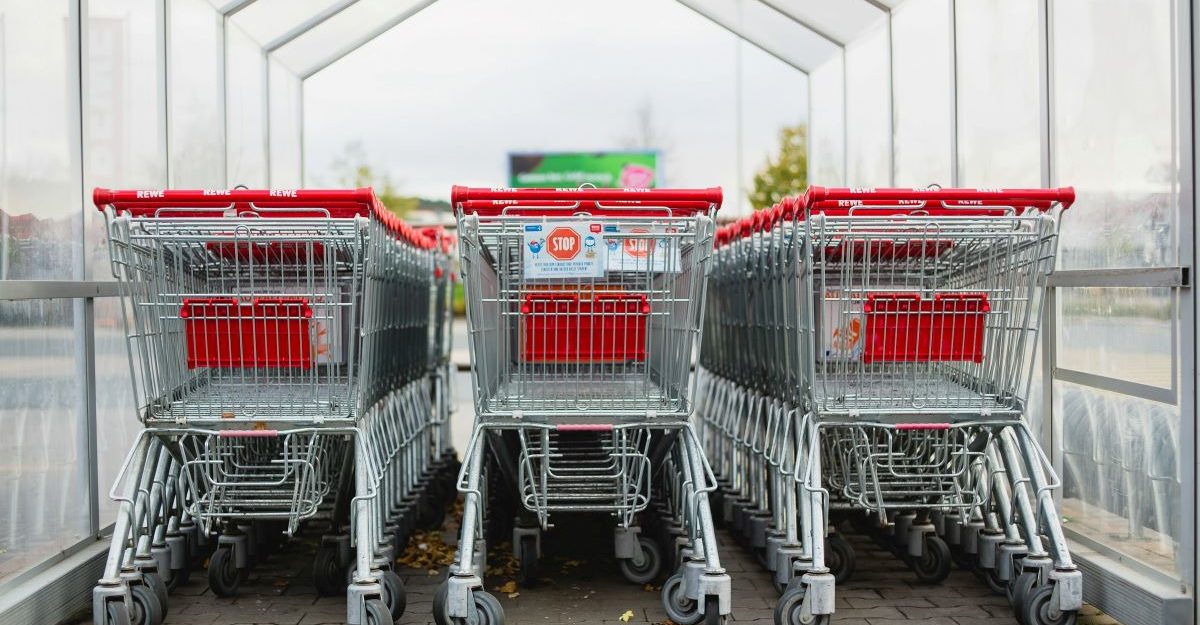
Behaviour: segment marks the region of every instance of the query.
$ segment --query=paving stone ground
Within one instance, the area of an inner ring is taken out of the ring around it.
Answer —
[[[631,611],[630,624],[667,624],[657,589],[628,584],[621,576],[611,554],[611,530],[594,522],[565,520],[544,537],[540,584],[533,588],[518,588],[513,592],[495,592],[513,580],[502,545],[493,550],[486,586],[501,600],[509,625],[558,625],[580,623],[622,625],[621,616]],[[863,537],[850,536],[857,553],[858,569],[852,581],[838,586],[835,623],[845,625],[1016,625],[1005,598],[995,595],[970,572],[955,570],[942,585],[920,585],[904,564]],[[166,625],[307,625],[344,623],[345,605],[343,597],[322,598],[315,595],[310,570],[316,542],[314,537],[294,538],[268,560],[256,566],[236,598],[222,599],[211,594],[201,570],[173,593]],[[721,560],[733,579],[733,623],[769,624],[777,596],[768,574],[722,530],[720,536]],[[407,610],[399,622],[403,625],[432,624],[432,598],[446,567],[399,568],[408,590]],[[1116,621],[1086,605],[1081,625],[1119,625]],[[441,535],[453,541],[454,520],[449,520]]]

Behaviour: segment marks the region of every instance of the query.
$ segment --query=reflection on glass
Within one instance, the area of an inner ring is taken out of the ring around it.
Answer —
[[[810,160],[809,165],[810,185],[839,186],[845,183],[845,123],[844,56],[840,53],[810,74]]]
[[[0,104],[0,226],[0,279],[79,279],[77,269],[80,250],[79,181],[73,178],[73,129],[78,127],[70,102],[78,96],[71,88],[72,75],[67,36],[68,1],[37,3],[6,1],[0,3]]]
[[[226,186],[225,166],[224,121],[221,83],[223,70],[222,23],[220,15],[205,0],[172,0],[169,13],[168,98],[170,129],[171,186],[179,188],[222,188]]]
[[[1176,183],[1179,175],[1174,131],[1176,112],[1172,69],[1175,65],[1170,2],[1061,0],[1052,3],[1053,125],[1054,183],[1078,188],[1078,215],[1068,215],[1063,231],[1059,267],[1067,268],[1156,266],[1176,264],[1179,238]]]
[[[958,145],[959,185],[966,187],[1035,187],[1041,182],[1040,153],[1038,34],[1037,0],[970,0],[956,2],[955,9],[957,55]]]
[[[1168,574],[1176,572],[1180,524],[1179,441],[1179,410],[1175,407],[1062,382],[1055,382],[1056,414],[1061,424],[1061,441],[1064,463],[1061,513],[1066,527]]]
[[[890,179],[889,137],[891,133],[889,102],[889,57],[887,27],[886,22],[880,22],[872,31],[845,48],[846,76],[846,139],[847,161],[846,183],[856,186],[886,186]]]
[[[1172,388],[1172,364],[1176,349],[1172,326],[1178,312],[1170,289],[1082,288],[1058,289],[1059,314],[1057,359],[1058,366],[1163,388]]]
[[[894,112],[894,149],[895,185],[900,186],[923,187],[932,184],[951,186],[951,127],[952,123],[950,82],[952,71],[950,56],[951,46],[950,0],[909,0],[897,8],[892,17]]]
[[[260,46],[236,25],[230,25],[226,31],[226,49],[228,56],[226,76],[228,172],[229,187],[243,184],[251,188],[267,187],[267,90],[266,60]]]
[[[302,153],[301,138],[303,122],[301,104],[303,86],[299,78],[272,58],[269,62],[269,148],[270,182],[273,187],[293,188],[303,186],[302,173]]]
[[[0,438],[0,582],[79,542],[88,534],[86,495],[88,488],[85,468],[79,455],[78,402],[80,397],[76,372],[72,303],[68,300],[0,301],[0,382],[0,431],[6,434]]]

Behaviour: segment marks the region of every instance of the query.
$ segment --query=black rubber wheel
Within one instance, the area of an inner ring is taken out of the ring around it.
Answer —
[[[1003,596],[1007,595],[1008,591],[1008,582],[999,578],[998,573],[996,568],[984,568],[980,567],[975,569],[976,574],[996,595]]]
[[[242,579],[242,575],[235,565],[232,549],[228,547],[220,547],[214,551],[210,558],[207,571],[209,586],[217,596],[226,598],[235,596]]]
[[[364,625],[391,625],[394,623],[387,605],[382,599],[375,598],[364,601],[364,616],[363,621]]]
[[[795,584],[785,591],[776,605],[774,613],[774,625],[828,625],[832,615],[809,615],[806,619],[803,614],[803,602],[806,592],[805,586],[799,584]]]
[[[662,553],[658,544],[653,539],[639,535],[637,539],[641,550],[641,560],[633,558],[619,560],[619,567],[624,577],[632,583],[643,585],[651,582],[658,578],[662,568]]]
[[[504,625],[505,619],[502,607],[497,599],[489,593],[483,590],[475,590],[472,594],[477,615],[477,621],[471,622],[471,625]]]
[[[346,576],[339,559],[338,549],[333,546],[323,546],[318,548],[314,558],[313,569],[313,580],[318,593],[323,596],[336,596],[344,593],[346,588]]]
[[[444,581],[438,588],[434,595],[432,602],[432,615],[436,625],[449,625],[449,620],[445,612],[445,607],[448,591],[448,583]]]
[[[173,591],[180,586],[185,585],[190,581],[191,568],[185,564],[185,566],[181,568],[171,570],[171,580],[168,585],[169,590]]]
[[[142,577],[144,582],[155,594],[159,601],[163,620],[168,615],[169,590],[161,575],[154,573],[144,573]]]
[[[161,604],[155,592],[149,587],[142,585],[130,586],[130,592],[132,603],[129,616],[131,625],[160,625],[165,617]]]
[[[519,583],[522,588],[531,588],[536,585],[539,573],[537,546],[537,538],[534,536],[521,536],[520,544],[519,557],[520,574]]]
[[[380,582],[382,589],[382,597],[392,616],[393,621],[398,620],[404,614],[407,603],[406,589],[400,576],[392,570],[383,570],[380,576]]]
[[[950,573],[952,561],[949,547],[941,538],[934,535],[926,535],[924,542],[924,549],[922,555],[914,558],[910,558],[909,562],[912,569],[916,574],[920,582],[932,584],[940,583],[946,579]]]
[[[106,621],[103,625],[132,625],[131,617],[128,606],[121,600],[109,600],[106,605]]]
[[[719,597],[710,595],[705,597],[704,625],[724,625],[726,618],[719,612]]]
[[[1018,623],[1022,625],[1031,625],[1024,621],[1024,612],[1023,607],[1027,602],[1027,597],[1030,596],[1038,585],[1038,576],[1036,572],[1032,571],[1024,571],[1017,576],[1009,585],[1007,594],[1009,602],[1013,609],[1016,615]]]
[[[834,575],[836,584],[845,583],[851,579],[856,569],[856,554],[852,546],[838,534],[832,534],[825,540],[825,563]]]
[[[1053,586],[1048,584],[1034,588],[1025,595],[1025,603],[1018,611],[1019,619],[1027,625],[1074,625],[1078,612],[1057,610],[1052,604],[1053,594]]]
[[[679,625],[696,625],[704,618],[696,601],[686,597],[683,586],[683,578],[681,574],[674,574],[663,584],[661,595],[664,609],[671,621]]]

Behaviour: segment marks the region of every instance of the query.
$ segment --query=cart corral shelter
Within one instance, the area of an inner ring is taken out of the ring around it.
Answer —
[[[808,82],[809,154],[809,181],[817,186],[1076,187],[1075,208],[1064,219],[1055,272],[1050,274],[1028,405],[1031,429],[1063,483],[1054,495],[1072,557],[1083,571],[1083,598],[1127,625],[1196,622],[1196,300],[1189,278],[1195,262],[1197,66],[1198,15],[1187,0],[841,0],[678,0],[681,15],[691,11],[802,73]],[[86,607],[102,571],[116,509],[108,491],[139,431],[103,216],[91,205],[90,188],[296,188],[305,186],[305,96],[313,77],[391,28],[418,25],[433,0],[52,0],[0,3],[0,142],[0,431],[0,623],[56,622]]]

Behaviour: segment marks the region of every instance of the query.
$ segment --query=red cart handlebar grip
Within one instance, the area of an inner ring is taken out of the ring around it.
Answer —
[[[521,202],[589,202],[612,203],[632,201],[642,205],[656,205],[666,202],[701,202],[719,208],[724,196],[721,187],[701,189],[651,189],[595,188],[562,189],[548,188],[484,188],[460,186],[452,186],[451,203],[456,207],[463,203],[474,200],[507,200]]]
[[[1065,211],[1075,200],[1075,191],[1073,187],[1041,189],[995,188],[951,188],[937,189],[828,187],[810,187],[801,198],[801,206],[810,207],[819,201],[860,200],[867,203],[878,201],[897,200],[964,202],[981,200],[1003,202],[1023,206],[1036,202],[1060,203]]]
[[[134,217],[156,217],[161,210],[171,211],[168,216],[175,217],[218,218],[226,215],[225,211],[231,208],[239,215],[268,209],[267,218],[304,218],[325,217],[319,211],[327,213],[332,218],[372,217],[380,222],[397,238],[422,249],[432,249],[438,245],[437,239],[417,230],[386,209],[371,188],[311,190],[307,189],[289,190],[234,189],[230,190],[112,190],[98,187],[93,190],[93,202],[99,211],[111,206],[117,212],[125,212]]]

